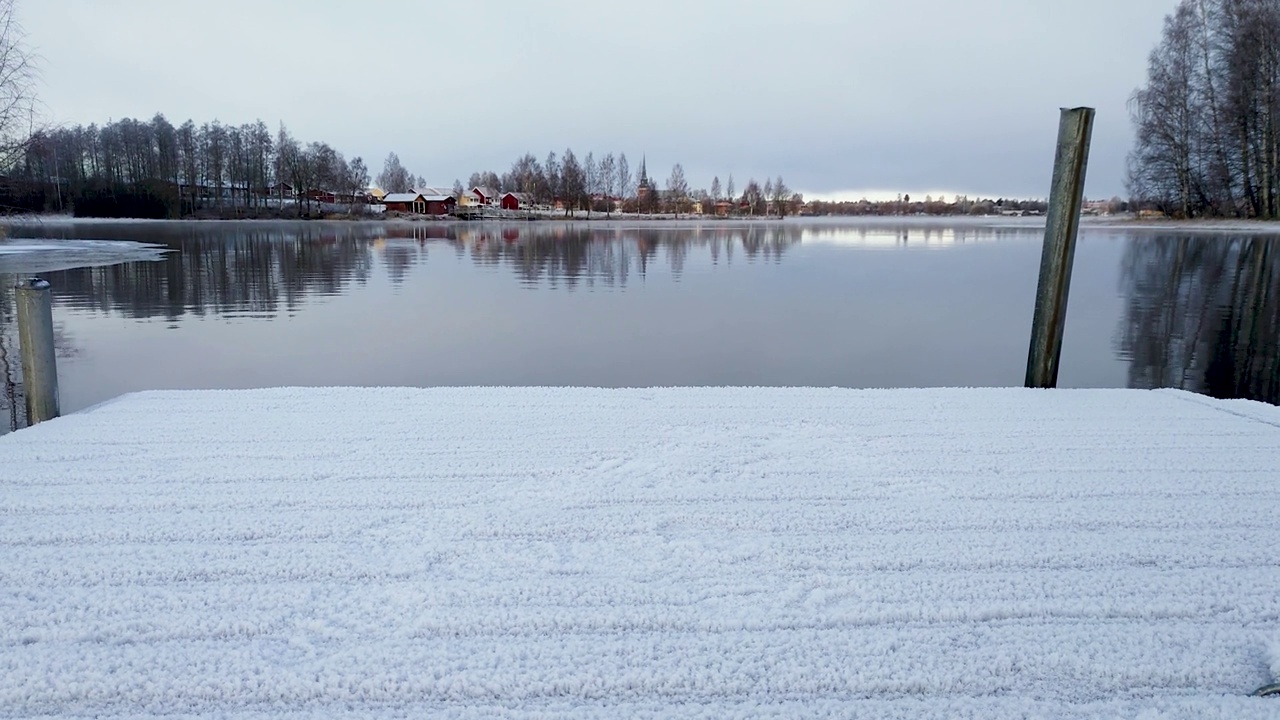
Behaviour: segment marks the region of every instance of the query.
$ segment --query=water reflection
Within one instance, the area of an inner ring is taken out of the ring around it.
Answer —
[[[1277,258],[1280,241],[1270,237],[1159,237],[1129,239],[1123,263],[1123,289],[1127,302],[1119,342],[1121,356],[1129,360],[1129,386],[1137,388],[1176,387],[1220,398],[1242,398],[1280,403],[1280,268]]]
[[[51,271],[61,356],[77,358],[67,366],[64,405],[69,410],[148,387],[234,387],[292,384],[589,384],[602,386],[744,384],[869,387],[1021,384],[1042,232],[1030,224],[977,222],[919,223],[904,219],[879,222],[612,223],[76,223],[13,228],[21,237],[123,239],[159,244],[172,250],[157,261]],[[1279,319],[1275,241],[1243,236],[1161,236],[1116,229],[1086,231],[1077,258],[1063,369],[1064,386],[1180,387],[1219,396],[1278,401],[1276,339]],[[0,302],[0,429],[22,414],[12,300],[8,280]]]
[[[818,225],[805,227],[801,237],[804,242],[817,242],[867,248],[909,248],[913,247],[940,248],[982,242],[1024,240],[1042,230],[1042,225],[1006,222],[995,225],[973,224],[959,224],[947,225],[905,221],[896,223],[884,222],[873,225],[844,226],[840,225]]]
[[[141,318],[162,317],[174,322],[183,315],[232,314],[265,317],[295,311],[307,295],[340,295],[349,284],[367,281],[372,265],[368,244],[356,232],[292,231],[242,228],[232,233],[195,229],[179,241],[164,239],[181,250],[158,262],[134,263],[95,268],[82,268],[46,274],[57,290],[59,303]]]
[[[341,223],[337,224],[212,224],[181,226],[130,226],[127,237],[161,243],[180,251],[159,261],[67,270],[46,274],[57,290],[59,304],[121,314],[133,318],[163,318],[174,322],[185,314],[268,317],[295,312],[304,297],[342,295],[349,286],[366,283],[379,258],[392,284],[402,284],[415,266],[427,260],[432,247],[448,248],[479,266],[509,269],[517,280],[528,287],[624,287],[636,276],[642,277],[658,262],[680,278],[691,250],[705,250],[713,263],[732,262],[736,256],[755,261],[780,262],[787,249],[802,241],[806,231],[801,226],[767,225],[711,228],[556,225],[372,224]],[[94,227],[95,234],[121,232],[119,227]]]

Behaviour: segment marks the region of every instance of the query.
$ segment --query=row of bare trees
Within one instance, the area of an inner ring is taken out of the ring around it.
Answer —
[[[680,163],[675,164],[664,184],[650,176],[644,158],[634,172],[625,153],[609,153],[598,159],[590,152],[581,161],[571,148],[562,154],[549,153],[543,162],[529,152],[517,159],[508,172],[500,174],[490,171],[472,173],[467,187],[489,187],[498,192],[519,192],[529,194],[537,203],[546,204],[561,201],[567,211],[576,210],[611,212],[619,204],[630,211],[682,213],[688,212],[694,203],[710,204],[725,200],[732,214],[785,214],[793,211],[803,202],[803,198],[789,189],[781,177],[765,181],[763,186],[753,179],[748,182],[739,197],[731,174],[723,187],[717,175],[709,189],[692,189]],[[461,182],[454,189],[462,190]]]
[[[76,210],[77,214],[111,214],[173,217],[206,208],[262,208],[281,198],[311,200],[315,190],[352,197],[363,196],[370,177],[362,157],[349,160],[325,142],[302,143],[282,124],[274,135],[262,120],[241,125],[225,125],[217,121],[197,125],[191,119],[176,127],[159,113],[148,122],[129,118],[101,125],[62,127],[39,132],[27,143],[22,158],[9,173],[9,180],[20,183],[45,206],[25,209],[63,211]],[[290,203],[300,214],[303,203]]]
[[[1153,203],[1167,212],[1184,217],[1214,216],[1280,219],[1280,0],[1183,0],[1165,22],[1161,42],[1150,55],[1147,83],[1132,96],[1131,109],[1136,130],[1136,144],[1130,157],[1129,182],[1133,198]]]
[[[598,159],[590,152],[580,161],[572,149],[566,149],[561,156],[551,151],[542,162],[530,152],[516,159],[508,172],[501,175],[491,171],[473,173],[468,180],[471,187],[488,187],[500,192],[518,192],[528,194],[535,202],[548,205],[557,200],[562,201],[567,209],[585,210],[589,211],[595,208],[594,198],[630,197],[636,193],[640,183],[649,182],[641,163],[641,170],[633,175],[628,158],[624,152],[616,156],[610,153]],[[611,212],[611,207],[601,207],[606,212]]]

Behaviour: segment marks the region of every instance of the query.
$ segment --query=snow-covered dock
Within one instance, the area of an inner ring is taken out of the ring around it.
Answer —
[[[1162,391],[681,389],[661,390],[511,389],[282,389],[273,391],[143,392],[0,439],[0,716],[459,717],[1276,718],[1280,699],[1247,696],[1280,672],[1280,408]]]

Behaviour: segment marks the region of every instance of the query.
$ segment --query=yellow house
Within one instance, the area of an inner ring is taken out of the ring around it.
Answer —
[[[366,191],[369,196],[377,203],[381,203],[387,194],[384,190],[376,187],[369,187]]]

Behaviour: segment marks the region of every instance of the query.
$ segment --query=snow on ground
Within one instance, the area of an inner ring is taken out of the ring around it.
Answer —
[[[1280,639],[1280,408],[1165,391],[722,389],[279,389],[141,393],[0,439],[0,717],[460,717],[1276,718],[1280,701],[1246,696],[1273,678]]]

